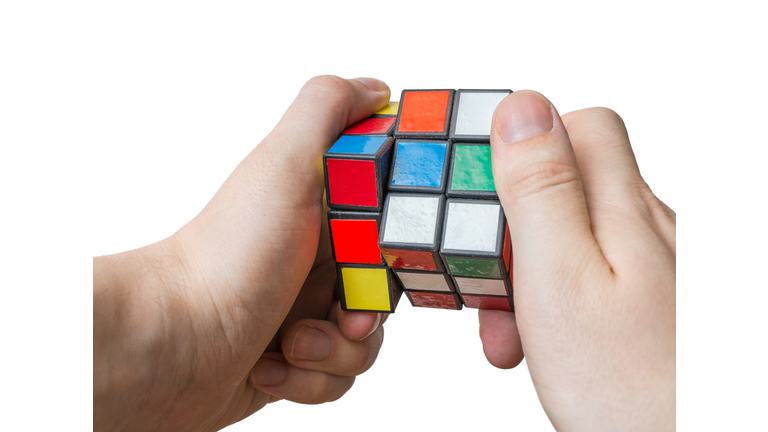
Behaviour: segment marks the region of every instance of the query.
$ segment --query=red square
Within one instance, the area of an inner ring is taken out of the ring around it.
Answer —
[[[343,135],[377,134],[386,134],[394,123],[396,119],[392,117],[390,118],[367,118],[351,126],[344,130]]]
[[[511,311],[511,306],[508,298],[504,297],[474,296],[476,295],[463,295],[464,304],[469,308],[485,309],[490,310],[496,310]]]
[[[330,203],[334,204],[373,207],[378,207],[375,165],[374,160],[356,160],[327,158],[327,167]]]
[[[431,271],[436,271],[437,269],[432,252],[388,249],[380,249],[388,265],[393,268],[409,269]]]
[[[419,292],[413,292],[407,291],[407,293],[416,307],[424,307],[445,309],[458,310],[459,307],[453,294],[446,294]]]
[[[332,241],[337,262],[350,263],[373,264],[381,264],[382,261],[378,244],[378,235],[377,224],[375,220],[355,220],[333,219],[330,222]]]

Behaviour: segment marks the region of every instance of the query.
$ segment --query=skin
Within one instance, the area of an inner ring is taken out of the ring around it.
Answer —
[[[327,75],[310,79],[272,133],[241,163],[202,212],[170,238],[138,250],[94,259],[94,430],[219,430],[282,398],[302,403],[321,403],[338,399],[353,385],[354,377],[371,367],[382,344],[385,315],[343,312],[334,298],[336,273],[331,256],[323,205],[322,155],[345,127],[382,108],[391,97],[387,85],[370,77],[351,81]],[[621,118],[602,107],[559,116],[550,102],[536,92],[515,92],[499,105],[493,119],[491,142],[495,183],[507,216],[515,252],[514,275],[516,313],[480,310],[480,335],[488,362],[500,368],[514,368],[525,356],[542,405],[558,430],[662,430],[674,428],[675,392],[675,214],[654,196],[641,178]]]

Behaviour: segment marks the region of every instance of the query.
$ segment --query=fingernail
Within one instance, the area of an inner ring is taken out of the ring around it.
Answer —
[[[550,104],[545,98],[536,92],[525,91],[513,93],[502,102],[497,118],[500,135],[504,143],[511,143],[549,132],[553,129],[553,116]]]
[[[276,360],[264,358],[260,358],[257,362],[251,372],[251,380],[254,385],[272,386],[282,384],[285,380],[287,376],[287,366],[283,362]]]
[[[382,315],[381,313],[377,313],[377,315],[371,328],[365,336],[359,339],[358,340],[358,341],[362,341],[368,337],[377,330],[382,320]]]
[[[355,78],[355,80],[360,82],[367,86],[371,90],[377,92],[385,91],[388,87],[384,82],[374,78],[362,77],[360,78]]]
[[[328,335],[322,331],[315,328],[304,325],[299,328],[293,340],[290,356],[294,359],[298,360],[319,361],[323,360],[329,356],[331,352],[331,341]]]

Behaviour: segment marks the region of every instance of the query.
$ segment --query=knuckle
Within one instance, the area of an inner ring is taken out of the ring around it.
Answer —
[[[505,188],[519,198],[523,198],[539,194],[552,189],[560,188],[570,185],[579,185],[580,179],[578,171],[576,167],[570,164],[561,162],[548,161],[531,164],[519,169],[512,169],[505,177]]]

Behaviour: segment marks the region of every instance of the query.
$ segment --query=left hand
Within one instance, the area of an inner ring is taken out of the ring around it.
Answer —
[[[344,128],[368,116],[389,102],[390,90],[383,82],[368,78],[353,80],[324,76],[309,80],[276,128],[236,169],[201,213],[173,236],[154,245],[126,253],[94,259],[94,430],[217,430],[245,418],[274,400],[284,399],[302,403],[321,403],[338,399],[352,386],[355,376],[367,370],[375,360],[383,340],[384,314],[344,312],[333,298],[337,273],[331,255],[323,203],[322,154],[331,146]]]

